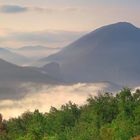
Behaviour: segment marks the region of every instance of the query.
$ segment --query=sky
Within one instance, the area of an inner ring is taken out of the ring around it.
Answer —
[[[101,26],[117,22],[124,21],[130,22],[136,26],[140,27],[140,20],[139,16],[140,10],[140,0],[0,0],[0,47],[18,47],[32,45],[44,45],[48,47],[63,47],[75,40],[81,36]]]

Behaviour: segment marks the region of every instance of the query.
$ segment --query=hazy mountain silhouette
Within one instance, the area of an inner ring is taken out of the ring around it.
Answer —
[[[62,78],[60,70],[60,67],[58,63],[54,62],[47,64],[40,68],[40,69],[42,72],[47,74],[52,77],[56,78],[61,81],[63,81]]]
[[[7,48],[7,50],[10,50],[8,51],[15,53],[13,54],[17,54],[25,57],[28,58],[28,62],[27,60],[25,64],[24,62],[24,65],[28,66],[32,65],[33,66],[36,61],[40,59],[50,55],[51,54],[58,52],[58,50],[60,50],[59,48],[55,48],[47,47],[39,45],[35,45],[33,46],[26,46],[18,48]],[[23,64],[19,62],[20,66],[21,65]],[[17,64],[19,63],[14,63]]]
[[[24,92],[25,94],[27,90],[31,88],[36,88],[38,85],[38,87],[44,84],[50,84],[52,85],[60,83],[55,79],[51,77],[46,74],[41,73],[41,70],[38,69],[34,67],[21,67],[10,63],[4,60],[0,59],[0,99],[5,98],[17,98],[23,95]],[[35,84],[35,87],[30,87],[30,84]]]
[[[9,50],[4,48],[0,48],[0,58],[12,63],[19,65],[27,64],[26,63],[30,60],[24,56],[18,54]]]
[[[66,47],[59,52],[46,58],[40,60],[41,64],[52,62],[57,62],[60,66],[61,74],[63,74],[63,78],[67,81],[72,82],[93,82],[108,81],[125,85],[134,85],[140,83],[140,67],[139,63],[140,57],[139,52],[140,54],[140,29],[129,23],[125,22],[118,22],[120,23],[113,24],[106,26],[100,28],[86,35],[75,42]]]
[[[4,60],[0,59],[0,79],[1,79],[0,81],[11,81],[15,82],[13,81],[29,82],[44,82],[53,83],[54,81],[55,80],[51,78],[51,77],[46,74],[41,73],[37,68],[33,67],[23,67],[12,64]]]

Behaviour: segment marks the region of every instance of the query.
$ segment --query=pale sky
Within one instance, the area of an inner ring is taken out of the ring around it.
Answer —
[[[0,0],[0,46],[7,47],[20,47],[26,45],[45,45],[51,47],[62,47],[76,39],[87,32],[93,31],[95,29],[104,25],[105,25],[117,22],[124,21],[130,22],[136,26],[140,27],[140,15],[139,17],[140,9],[140,0]]]

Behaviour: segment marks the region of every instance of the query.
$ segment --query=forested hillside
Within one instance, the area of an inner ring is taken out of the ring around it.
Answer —
[[[140,140],[140,89],[133,93],[128,89],[126,88],[116,95],[109,93],[100,94],[95,97],[89,97],[86,104],[80,107],[70,102],[67,104],[62,106],[60,110],[53,107],[51,108],[49,113],[44,113],[46,114],[40,113],[37,109],[33,112],[27,112],[23,113],[20,117],[10,119],[6,121],[2,119],[2,114],[0,120],[0,140]]]

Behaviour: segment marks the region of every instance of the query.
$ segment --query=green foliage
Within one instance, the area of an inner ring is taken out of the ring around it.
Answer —
[[[95,97],[89,97],[87,100],[87,104],[79,107],[77,105],[70,102],[67,104],[62,106],[61,109],[57,109],[51,106],[50,112],[45,114],[41,113],[37,110],[33,112],[28,111],[24,113],[19,117],[10,119],[6,121],[2,120],[2,115],[0,115],[0,140],[139,140],[140,138],[140,90],[138,90],[133,94],[130,89],[126,88],[116,95],[109,93],[100,94]]]

